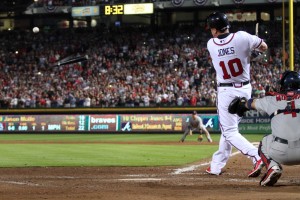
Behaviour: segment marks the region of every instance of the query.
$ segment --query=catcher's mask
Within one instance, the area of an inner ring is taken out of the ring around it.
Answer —
[[[230,24],[226,14],[219,12],[214,12],[207,17],[206,21],[206,25],[207,29],[215,28],[216,29],[221,32],[223,32],[230,28]]]
[[[286,71],[281,75],[281,79],[278,82],[278,91],[281,93],[286,93],[290,91],[299,91],[300,89],[300,74],[298,72],[292,71]]]

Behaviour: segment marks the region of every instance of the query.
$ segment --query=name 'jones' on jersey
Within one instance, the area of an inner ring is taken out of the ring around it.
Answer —
[[[228,47],[226,48],[218,49],[218,57],[224,56],[231,55],[235,54],[235,50],[234,47]]]

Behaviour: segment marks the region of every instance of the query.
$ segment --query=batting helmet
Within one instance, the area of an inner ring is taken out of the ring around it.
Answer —
[[[224,32],[225,30],[230,28],[230,24],[227,17],[224,13],[217,12],[213,12],[215,13],[210,14],[207,18],[206,22],[209,29],[214,28],[218,30],[219,31]]]
[[[285,71],[282,75],[280,80],[279,83],[280,91],[281,93],[285,93],[289,91],[296,91],[300,89],[300,74],[298,72],[292,71]]]

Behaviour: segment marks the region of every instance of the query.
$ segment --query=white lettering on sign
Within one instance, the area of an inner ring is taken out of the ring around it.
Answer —
[[[91,117],[91,123],[115,123],[116,121],[116,119],[114,118],[99,118]]]

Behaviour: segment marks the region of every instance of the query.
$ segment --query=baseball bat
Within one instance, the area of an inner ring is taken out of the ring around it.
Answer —
[[[258,36],[259,23],[256,23],[255,30],[255,35]]]
[[[61,66],[75,63],[80,62],[82,62],[88,60],[88,57],[86,56],[77,56],[79,57],[70,58],[68,57],[59,61],[54,65],[57,66]]]
[[[251,61],[258,61],[261,57],[261,53],[258,52],[260,51],[257,51],[254,49],[251,54],[252,58],[251,57]],[[259,24],[258,21],[255,25],[255,35],[258,36],[258,28]]]
[[[264,53],[260,53],[259,51],[255,52],[252,53],[254,53],[253,56],[252,61],[255,61],[262,62],[264,55]],[[258,36],[259,30],[259,23],[257,22],[255,26],[255,35]]]

